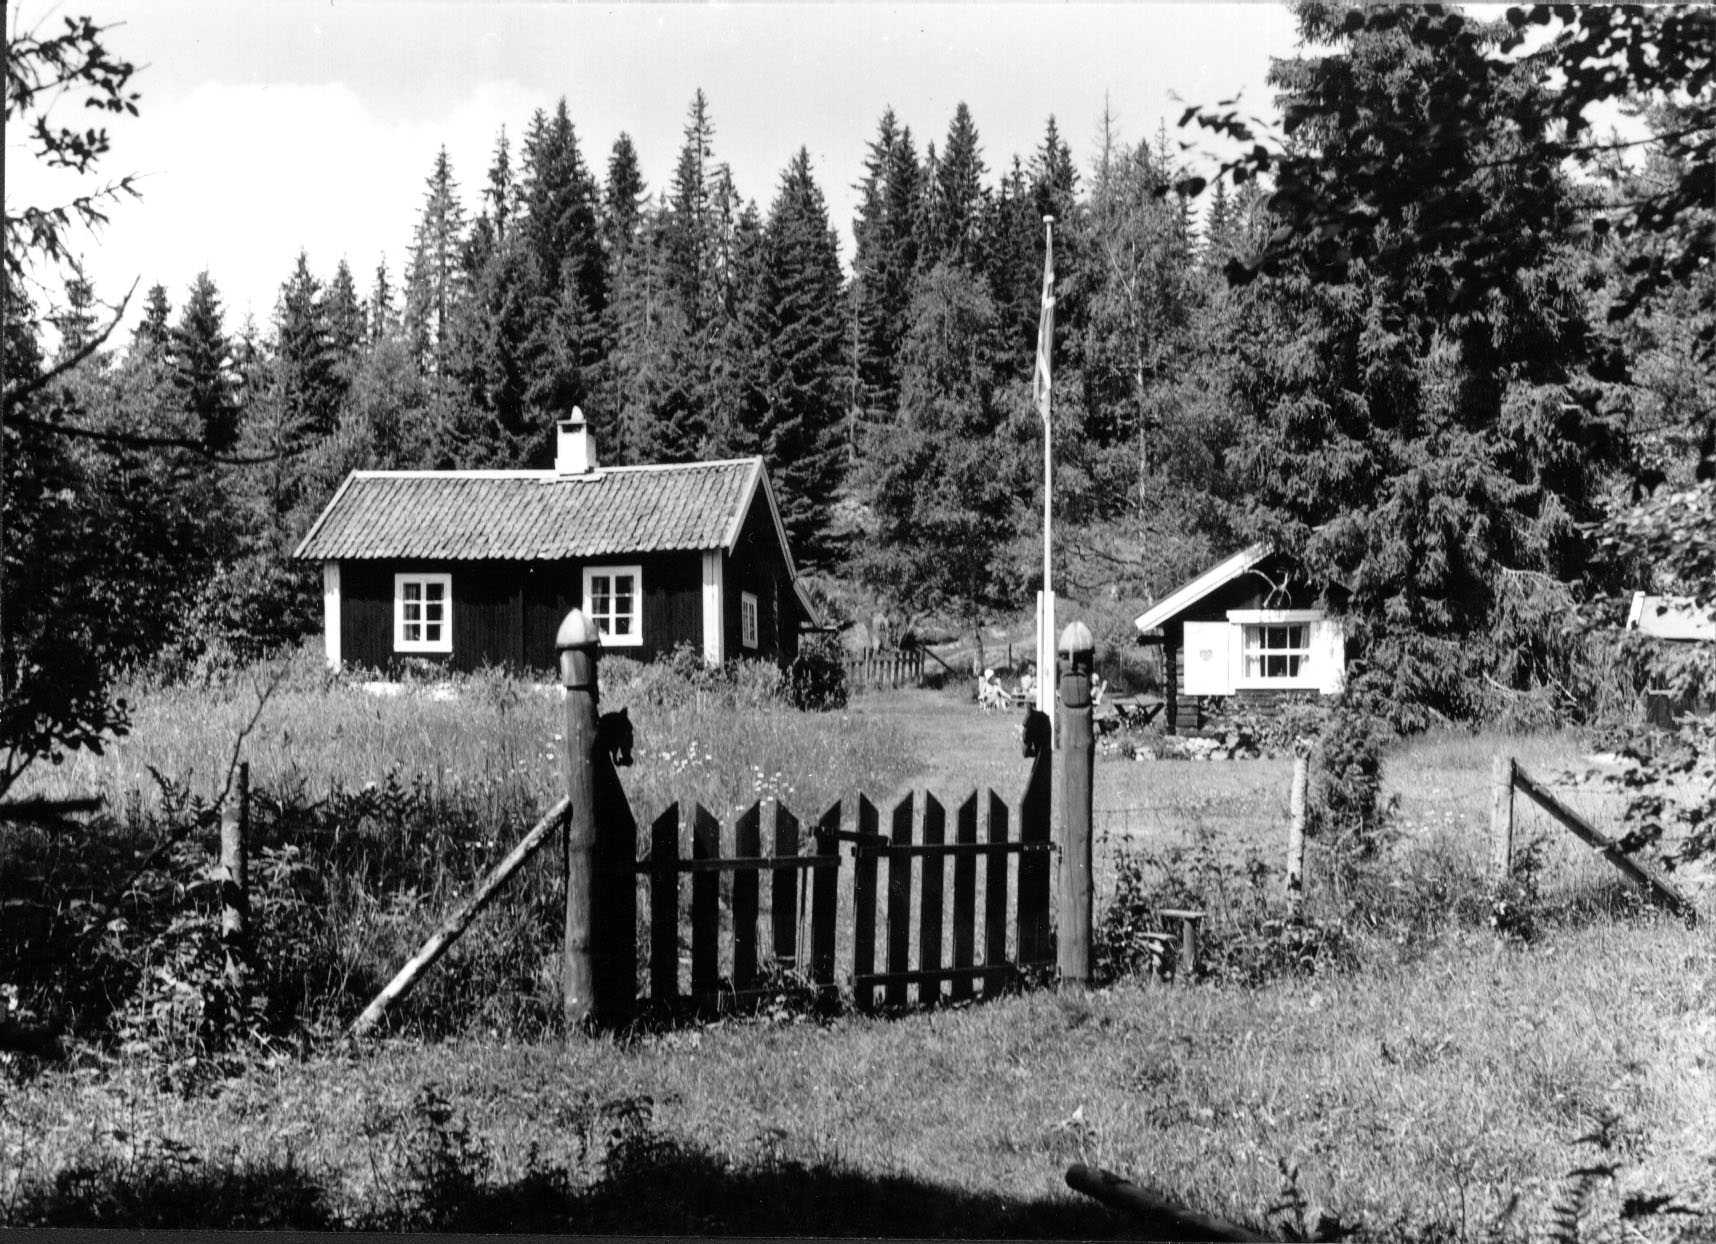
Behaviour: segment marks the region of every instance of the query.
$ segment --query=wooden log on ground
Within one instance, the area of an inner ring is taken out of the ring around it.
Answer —
[[[539,820],[513,849],[482,881],[473,897],[444,921],[418,951],[376,996],[350,1027],[349,1036],[358,1037],[367,1034],[390,1006],[410,990],[420,978],[462,934],[476,915],[484,908],[525,862],[553,836],[570,807],[570,799],[563,798]]]
[[[0,1051],[25,1054],[45,1060],[61,1060],[66,1053],[59,1031],[47,1027],[21,1024],[0,1018]]]
[[[1066,1172],[1065,1179],[1068,1186],[1109,1206],[1132,1215],[1144,1223],[1151,1239],[1196,1240],[1267,1244],[1272,1238],[1232,1223],[1180,1207],[1152,1190],[1142,1187],[1104,1170],[1074,1163]]]
[[[28,799],[0,803],[0,823],[27,823],[58,824],[70,816],[99,811],[103,802],[100,797],[78,797],[52,800],[39,797],[32,797]]]

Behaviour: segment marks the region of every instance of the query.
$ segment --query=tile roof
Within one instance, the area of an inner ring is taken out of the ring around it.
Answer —
[[[562,477],[551,471],[353,472],[296,549],[296,558],[318,560],[391,558],[541,560],[653,551],[731,549],[754,491],[767,487],[760,458],[677,465],[607,468],[587,477]]]

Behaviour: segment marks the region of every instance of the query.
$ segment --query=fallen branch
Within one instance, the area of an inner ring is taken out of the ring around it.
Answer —
[[[23,1025],[11,1020],[0,1019],[0,1050],[31,1055],[38,1058],[56,1060],[64,1058],[65,1052],[58,1031],[45,1027]]]
[[[12,802],[0,802],[0,822],[59,824],[71,815],[96,812],[102,805],[101,797],[76,797],[52,800],[38,797]]]
[[[1067,1169],[1065,1180],[1068,1186],[1111,1207],[1131,1214],[1145,1224],[1151,1238],[1237,1242],[1244,1244],[1268,1243],[1272,1238],[1228,1222],[1177,1206],[1156,1192],[1132,1183],[1103,1169],[1074,1164]]]

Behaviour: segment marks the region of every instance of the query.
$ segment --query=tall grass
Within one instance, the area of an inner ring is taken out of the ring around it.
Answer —
[[[1587,1209],[1589,1238],[1699,1239],[1716,1226],[1704,1191],[1716,1122],[1716,1088],[1707,1069],[1716,964],[1709,939],[1658,922],[1584,930],[1531,950],[1475,936],[1413,965],[1241,989],[1126,984],[1077,999],[1040,994],[892,1021],[730,1023],[643,1038],[526,1045],[483,1037],[437,1044],[392,1043],[360,1057],[335,1052],[258,1068],[214,1097],[161,1092],[138,1067],[99,1077],[50,1073],[0,1104],[0,1222],[72,1225],[426,1227],[775,1235],[1096,1236],[1150,1232],[1081,1203],[1060,1182],[1069,1162],[1105,1165],[1202,1211],[1282,1232],[1291,1225],[1283,1179],[1359,1240],[1542,1240],[1567,1175],[1594,1162],[1580,1138],[1611,1117],[1617,1145]],[[1692,1209],[1694,1217],[1616,1221],[1627,1196]]]
[[[1205,975],[1169,985],[1133,973],[1080,998],[1043,993],[883,1022],[853,1015],[823,1023],[786,1013],[686,1030],[551,1043],[560,914],[553,866],[537,868],[480,921],[402,1010],[393,1041],[359,1051],[317,1040],[295,1056],[251,1057],[237,1076],[163,1078],[157,1058],[36,1072],[0,1065],[0,1224],[1091,1237],[1134,1230],[1072,1196],[1060,1179],[1073,1160],[1115,1168],[1194,1208],[1289,1234],[1318,1217],[1372,1240],[1542,1239],[1571,1204],[1598,1236],[1661,1195],[1703,1217],[1626,1221],[1644,1239],[1707,1238],[1716,1228],[1704,1200],[1716,1126],[1713,942],[1617,899],[1613,884],[1538,862],[1538,926],[1492,933],[1485,865],[1490,757],[1505,750],[1546,775],[1578,759],[1577,738],[1432,738],[1392,758],[1401,832],[1366,868],[1340,875],[1313,848],[1305,922],[1283,921],[1280,871],[1290,767],[1284,762],[1099,764],[1101,908],[1199,905],[1208,911]],[[258,792],[257,925],[280,931],[271,953],[305,959],[281,978],[277,1033],[347,1017],[559,788],[556,694],[490,675],[379,697],[299,668],[270,702],[245,746]],[[665,697],[646,674],[615,661],[602,707],[627,706],[637,728],[637,767],[624,775],[641,821],[671,797],[696,798],[720,814],[772,793],[806,816],[860,788],[875,796],[921,779],[950,792],[1022,779],[1014,724],[939,696],[881,696],[841,716],[757,710],[740,687]],[[185,800],[150,777],[150,764],[214,791],[255,695],[243,686],[217,696],[149,690],[137,714],[160,728],[45,777],[59,791],[110,791],[111,815],[81,836],[17,834],[0,843],[0,889],[58,914],[173,830]],[[121,1027],[173,997],[151,972],[185,965],[172,917],[209,910],[171,892],[210,857],[203,828],[123,908],[129,932],[98,923],[86,941],[32,942],[44,965],[19,1001],[46,1010],[68,975],[112,948],[131,973],[93,978],[79,1005]],[[0,985],[28,970],[22,909],[0,904]],[[1561,1192],[1568,1172],[1594,1166],[1580,1136],[1613,1135],[1613,1177],[1582,1175],[1577,1206]]]
[[[99,757],[83,755],[29,780],[43,794],[100,794],[109,812],[63,832],[17,832],[0,841],[0,898],[23,905],[0,912],[0,983],[19,989],[24,1008],[85,1034],[181,1046],[238,1003],[222,996],[212,929],[217,890],[206,882],[218,848],[216,799],[236,755],[251,765],[252,888],[264,1030],[278,1034],[331,1029],[352,1014],[564,789],[562,692],[496,673],[384,689],[326,677],[301,660],[276,680],[264,672],[221,689],[145,688],[135,698],[133,733]],[[896,787],[915,767],[907,737],[884,721],[800,712],[748,691],[745,679],[684,691],[633,663],[614,661],[601,707],[626,708],[634,726],[636,765],[621,772],[640,826],[675,799],[703,803],[722,818],[759,799],[778,798],[810,821],[825,805],[859,790]],[[510,887],[399,1012],[404,1027],[438,1034],[467,1028],[540,1032],[557,1011],[557,962],[563,915],[561,872],[549,851]]]
[[[277,792],[356,789],[394,777],[479,799],[500,813],[524,803],[546,808],[562,791],[563,694],[558,686],[487,671],[443,681],[376,684],[326,675],[305,651],[283,666],[260,667],[216,687],[146,686],[128,689],[134,728],[99,757],[75,752],[63,765],[30,771],[20,784],[19,794],[99,794],[111,808],[158,805],[156,771],[210,798],[223,788],[235,747],[251,767],[253,785]],[[602,711],[627,710],[636,735],[636,766],[624,775],[630,801],[641,820],[674,799],[702,801],[717,813],[778,792],[806,817],[861,788],[894,787],[921,763],[898,725],[873,715],[798,713],[744,688],[663,694],[659,679],[633,661],[610,658],[602,663]]]

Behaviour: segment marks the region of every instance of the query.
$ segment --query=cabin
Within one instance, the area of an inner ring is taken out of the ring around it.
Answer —
[[[1716,653],[1716,606],[1700,606],[1691,597],[1654,595],[1634,592],[1625,628],[1673,645],[1710,645],[1709,652]],[[1660,728],[1674,729],[1683,715],[1716,712],[1716,689],[1695,676],[1689,684],[1678,687],[1651,687],[1644,691],[1644,716],[1647,721]]]
[[[800,632],[820,625],[798,575],[763,460],[757,457],[699,463],[599,468],[581,410],[557,428],[557,457],[553,470],[427,471],[357,471],[348,476],[295,550],[295,558],[322,564],[325,650],[330,667],[352,664],[393,674],[408,663],[427,662],[466,672],[487,665],[546,671],[556,667],[555,634],[566,611],[582,606],[601,631],[603,650],[647,661],[690,642],[711,666],[742,656],[786,664],[796,658]]]
[[[1171,730],[1201,725],[1203,698],[1236,697],[1252,706],[1265,707],[1287,700],[1332,696],[1342,689],[1345,671],[1344,626],[1265,544],[1253,544],[1182,585],[1134,619],[1140,643],[1163,646],[1164,693]]]
[[[1633,595],[1626,625],[1627,629],[1666,640],[1716,643],[1716,608],[1701,608],[1689,597],[1652,595],[1639,591]]]

